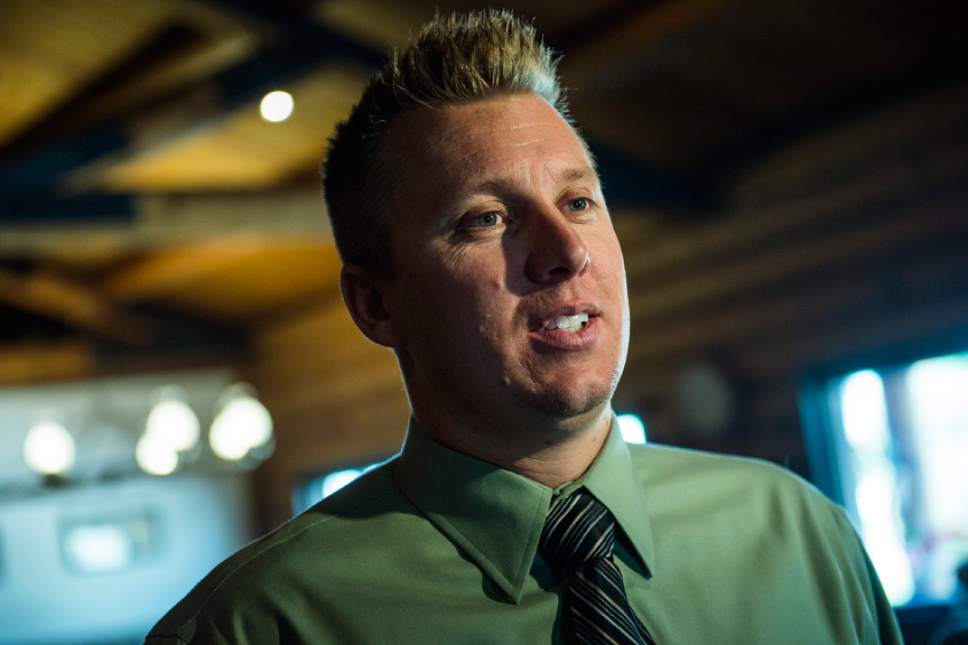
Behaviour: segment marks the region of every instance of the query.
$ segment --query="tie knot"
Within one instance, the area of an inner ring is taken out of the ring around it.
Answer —
[[[570,571],[590,561],[611,556],[614,542],[614,518],[607,508],[585,489],[581,489],[570,496],[558,499],[552,506],[547,517],[540,539],[540,551],[552,565],[562,571]]]

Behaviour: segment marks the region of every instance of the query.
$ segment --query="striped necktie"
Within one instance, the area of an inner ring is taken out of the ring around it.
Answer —
[[[563,574],[566,585],[565,600],[571,627],[565,629],[574,635],[568,642],[600,644],[633,645],[654,645],[655,641],[630,608],[621,573],[612,558],[615,522],[610,511],[586,490],[582,489],[567,497],[560,498],[553,504],[546,520],[540,540],[540,550],[550,564]]]

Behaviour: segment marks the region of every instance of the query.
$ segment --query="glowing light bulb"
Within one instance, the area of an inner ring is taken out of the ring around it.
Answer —
[[[244,386],[234,386],[230,391],[228,401],[213,421],[210,431],[209,439],[213,452],[222,459],[236,461],[245,457],[251,450],[260,448],[269,444],[272,438],[272,419],[266,407],[246,391]]]
[[[200,434],[200,427],[198,418],[190,406],[179,398],[172,397],[161,400],[153,406],[146,420],[145,433],[170,443],[175,450],[184,452],[192,449],[197,445]]]
[[[260,103],[260,113],[263,119],[272,123],[278,123],[287,120],[292,114],[294,107],[294,100],[291,94],[285,91],[277,90],[268,93],[263,97]]]
[[[219,414],[212,423],[209,435],[209,442],[214,453],[220,458],[230,461],[238,461],[246,455],[250,447],[243,433],[231,425],[231,420]]]
[[[73,438],[67,430],[60,424],[53,421],[41,421],[30,428],[23,446],[23,456],[28,466],[36,472],[46,475],[52,475],[61,474],[67,471],[75,464],[75,447]]]
[[[174,472],[178,465],[178,453],[171,443],[161,436],[144,433],[137,443],[135,452],[138,465],[145,472],[152,475],[161,476],[169,475]]]

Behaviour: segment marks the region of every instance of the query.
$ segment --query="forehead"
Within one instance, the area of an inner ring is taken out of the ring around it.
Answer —
[[[541,174],[553,176],[575,168],[590,167],[591,163],[584,146],[573,129],[547,101],[534,94],[511,94],[432,109],[419,109],[404,115],[391,127],[386,150],[405,185],[432,181],[437,192],[458,189],[469,181],[511,178],[537,180]]]

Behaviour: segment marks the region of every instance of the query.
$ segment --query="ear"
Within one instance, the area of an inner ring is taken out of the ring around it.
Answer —
[[[385,300],[386,279],[379,280],[369,271],[357,265],[347,264],[341,268],[340,286],[344,302],[355,324],[368,339],[380,345],[392,348],[400,348],[399,338]]]

